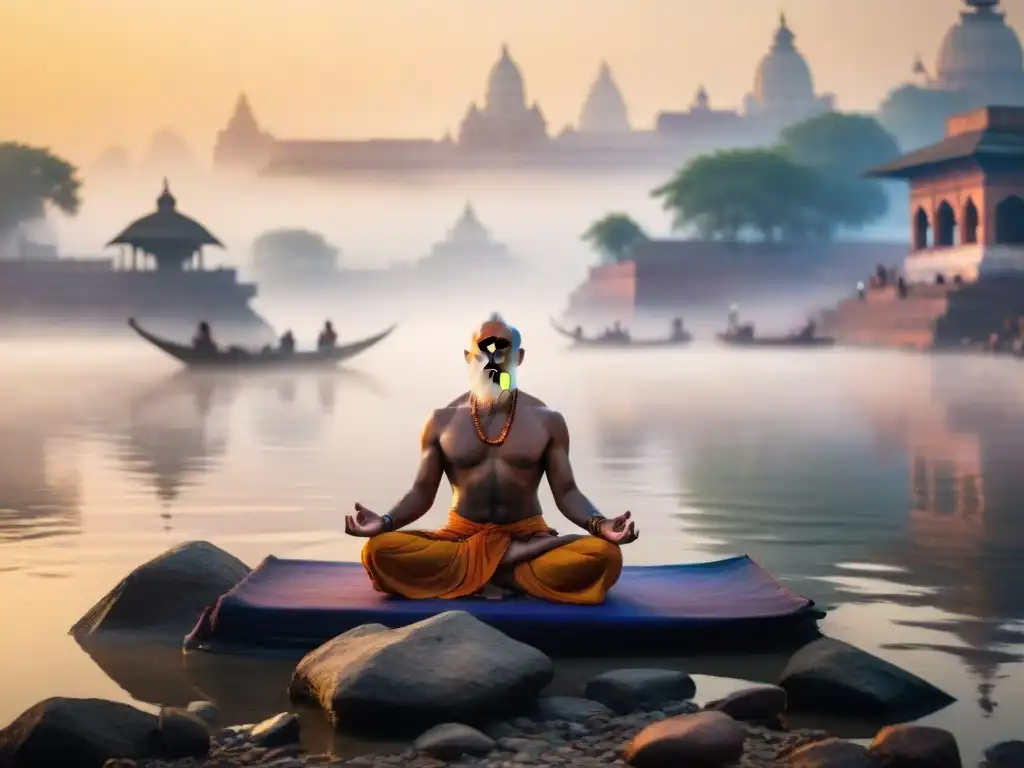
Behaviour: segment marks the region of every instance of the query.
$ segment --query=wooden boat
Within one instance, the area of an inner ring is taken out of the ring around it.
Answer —
[[[758,337],[724,333],[717,335],[717,339],[726,345],[745,347],[784,347],[807,348],[825,348],[835,346],[836,340],[831,337],[806,337],[797,335],[780,337]]]
[[[393,325],[380,333],[356,342],[323,350],[309,351],[296,351],[286,355],[275,349],[254,351],[235,347],[211,351],[194,349],[191,345],[183,345],[160,338],[146,331],[133,319],[129,319],[128,324],[138,335],[162,351],[190,367],[215,367],[238,368],[332,366],[343,362],[374,346],[393,332],[397,325]]]
[[[595,338],[580,337],[560,326],[551,318],[551,324],[555,331],[561,335],[573,341],[576,346],[583,347],[632,348],[653,348],[682,346],[690,343],[694,339],[690,333],[684,331],[684,336],[677,339],[645,339]]]

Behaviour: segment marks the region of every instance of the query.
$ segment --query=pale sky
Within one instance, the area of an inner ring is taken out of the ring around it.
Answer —
[[[249,94],[261,123],[282,138],[438,137],[456,128],[469,102],[482,96],[488,72],[505,41],[525,74],[528,97],[539,101],[554,131],[575,120],[602,58],[608,60],[624,93],[635,126],[650,127],[658,110],[687,107],[699,85],[707,86],[714,106],[736,106],[751,87],[755,67],[770,45],[780,11],[785,11],[799,47],[811,64],[819,91],[836,93],[841,109],[872,110],[891,87],[909,79],[914,56],[920,53],[932,70],[940,41],[962,7],[961,0],[174,0],[0,0],[0,121],[6,138],[51,146],[77,162],[90,162],[105,148],[118,142],[136,155],[162,127],[178,131],[205,160],[241,89]],[[1010,21],[1024,30],[1024,0],[1003,0]]]

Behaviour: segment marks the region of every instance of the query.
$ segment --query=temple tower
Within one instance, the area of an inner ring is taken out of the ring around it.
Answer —
[[[630,132],[631,128],[629,123],[627,106],[610,68],[606,62],[602,62],[597,77],[590,90],[582,110],[579,122],[579,130],[584,133],[593,134],[620,134]]]

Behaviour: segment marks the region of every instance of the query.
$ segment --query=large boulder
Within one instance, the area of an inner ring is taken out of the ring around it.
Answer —
[[[463,611],[449,611],[396,630],[379,625],[365,625],[340,635],[302,658],[295,671],[289,689],[293,701],[319,704],[336,726],[349,731],[368,733],[397,733],[447,722],[479,723],[489,718],[531,708],[538,694],[553,678],[553,663],[542,652],[508,637]]]
[[[198,541],[181,544],[136,568],[74,624],[69,632],[81,643],[110,636],[144,634],[153,639],[179,643],[185,635],[193,629],[202,612],[249,574],[250,569],[237,558],[207,542]]]
[[[919,725],[901,724],[885,727],[877,733],[868,749],[868,754],[880,768],[963,768],[957,741],[951,732],[939,728]]]
[[[707,711],[670,718],[653,724],[640,731],[627,746],[623,756],[625,761],[636,768],[675,768],[680,765],[689,768],[716,768],[738,761],[743,754],[745,734],[744,728],[729,716],[719,712]]]
[[[620,714],[627,714],[637,709],[653,709],[665,703],[691,699],[696,691],[696,685],[688,674],[679,670],[626,668],[613,670],[597,675],[586,682],[584,695],[588,698],[599,702]]]
[[[946,693],[918,677],[886,661],[844,642],[830,638],[821,638],[810,643],[797,651],[789,661],[778,683],[787,692],[789,709],[856,717],[882,717],[892,721],[913,719],[935,711],[952,703],[954,699]]]
[[[140,759],[159,755],[158,718],[128,705],[97,699],[50,698],[28,709],[0,732],[0,768],[102,768],[108,760],[118,758]]]

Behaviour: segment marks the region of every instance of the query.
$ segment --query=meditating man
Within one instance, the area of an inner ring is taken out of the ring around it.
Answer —
[[[499,599],[517,593],[558,603],[599,604],[618,579],[623,564],[619,546],[637,540],[638,534],[629,511],[611,520],[602,516],[576,485],[569,459],[569,432],[563,416],[517,387],[517,371],[525,356],[519,332],[495,315],[474,333],[465,356],[470,372],[470,391],[432,413],[422,431],[420,465],[412,487],[388,513],[380,516],[357,502],[354,515],[346,515],[345,526],[348,534],[368,538],[361,560],[377,590],[414,599],[480,596]],[[444,474],[452,485],[452,506],[446,526],[436,531],[402,530],[430,510]],[[587,534],[560,535],[545,523],[536,492],[545,473],[558,509]]]

